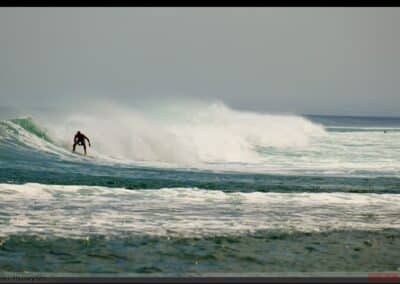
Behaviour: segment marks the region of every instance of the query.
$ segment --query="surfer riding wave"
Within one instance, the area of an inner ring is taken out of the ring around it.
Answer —
[[[78,130],[74,137],[73,152],[75,152],[76,146],[76,145],[80,145],[83,146],[84,150],[84,154],[86,155],[87,154],[85,140],[87,140],[89,144],[89,147],[91,147],[91,144],[89,138],[85,135],[79,131]]]

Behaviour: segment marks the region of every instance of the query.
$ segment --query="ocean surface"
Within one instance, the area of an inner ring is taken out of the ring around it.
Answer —
[[[103,108],[102,117],[93,113],[62,115],[41,113],[20,115],[6,114],[0,122],[0,273],[37,273],[104,274],[149,276],[268,275],[272,273],[344,273],[400,270],[400,118],[277,115],[238,111],[219,103],[203,106],[177,108],[172,106],[163,110],[143,111]],[[93,142],[87,156],[71,152],[73,134],[79,129]]]

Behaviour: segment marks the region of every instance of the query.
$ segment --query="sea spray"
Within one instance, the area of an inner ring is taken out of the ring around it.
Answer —
[[[91,109],[82,112],[78,110],[65,116],[54,120],[42,119],[55,141],[64,147],[70,147],[72,136],[78,130],[82,131],[92,139],[94,147],[90,150],[94,155],[111,157],[122,160],[164,162],[185,165],[208,162],[256,162],[263,159],[256,150],[258,146],[282,148],[297,148],[306,147],[314,136],[325,135],[323,127],[299,116],[289,115],[275,115],[233,110],[220,102],[207,104],[182,104],[176,103],[162,108],[147,110],[143,108],[129,108],[125,106],[98,103]]]

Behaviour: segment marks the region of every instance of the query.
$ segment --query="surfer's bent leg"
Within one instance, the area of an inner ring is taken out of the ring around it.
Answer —
[[[75,152],[75,149],[77,144],[76,141],[73,145],[73,152]]]
[[[82,144],[84,149],[84,154],[86,155],[87,154],[86,151],[86,144],[84,143]]]

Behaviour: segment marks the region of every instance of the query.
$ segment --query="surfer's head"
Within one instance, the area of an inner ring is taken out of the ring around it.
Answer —
[[[78,129],[77,134],[80,134],[80,131]]]

